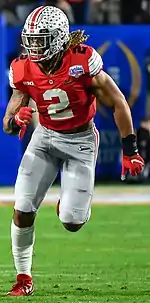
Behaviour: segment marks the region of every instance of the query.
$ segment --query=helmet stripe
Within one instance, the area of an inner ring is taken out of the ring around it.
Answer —
[[[30,21],[30,29],[34,29],[35,23],[38,19],[38,18],[41,13],[46,7],[44,6],[40,6],[42,7],[39,7],[36,9],[34,11]]]

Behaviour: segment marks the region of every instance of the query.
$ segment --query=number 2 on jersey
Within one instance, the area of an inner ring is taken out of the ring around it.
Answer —
[[[52,101],[54,97],[55,98],[58,98],[58,103],[54,103],[49,105],[47,109],[48,109],[48,114],[49,114],[51,119],[54,120],[61,120],[71,118],[74,116],[72,111],[71,109],[67,109],[70,104],[70,102],[66,92],[65,91],[58,88],[59,89],[53,89],[45,91],[45,92],[43,95],[44,100],[48,100]]]

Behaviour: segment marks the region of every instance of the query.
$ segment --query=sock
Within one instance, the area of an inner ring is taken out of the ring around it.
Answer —
[[[11,229],[12,249],[13,259],[14,257],[14,264],[18,275],[19,274],[25,274],[31,276],[32,256],[33,252],[34,240],[34,225],[33,225],[30,227],[24,228],[20,228],[15,225],[13,221],[12,220]]]

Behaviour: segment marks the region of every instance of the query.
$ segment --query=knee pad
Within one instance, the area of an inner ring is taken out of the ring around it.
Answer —
[[[87,210],[75,209],[64,209],[60,207],[59,218],[62,223],[66,223],[79,224],[83,224],[89,220],[91,215],[91,210],[90,208],[87,213]]]

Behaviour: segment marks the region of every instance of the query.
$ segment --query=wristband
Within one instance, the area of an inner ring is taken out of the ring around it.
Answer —
[[[17,135],[19,132],[21,128],[21,127],[16,124],[14,117],[11,117],[9,121],[8,122],[9,129],[11,130],[13,135]]]
[[[138,153],[137,142],[136,143],[136,138],[135,134],[129,134],[131,135],[126,136],[128,137],[122,138],[122,145],[123,153],[125,156],[129,156],[130,157]]]

